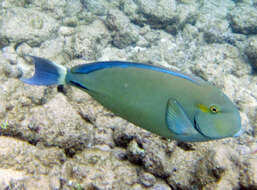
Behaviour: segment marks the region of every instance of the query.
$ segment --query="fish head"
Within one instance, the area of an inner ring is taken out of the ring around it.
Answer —
[[[194,126],[197,131],[202,135],[207,138],[212,139],[217,139],[229,137],[235,137],[239,136],[242,132],[240,113],[236,107],[232,102],[225,94],[215,87],[211,87],[211,93],[203,97],[201,101],[196,104],[196,111],[194,117]]]

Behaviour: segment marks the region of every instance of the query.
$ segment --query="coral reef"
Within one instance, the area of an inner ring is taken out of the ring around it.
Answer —
[[[0,7],[0,120],[0,189],[24,189],[67,190],[71,189],[104,190],[114,189],[133,190],[181,190],[210,189],[224,190],[233,189],[257,189],[257,74],[257,0],[250,1],[216,0],[126,0],[69,0],[34,1],[30,0],[2,0]],[[17,79],[22,76],[30,76],[33,72],[33,67],[22,55],[30,54],[47,58],[68,67],[87,62],[105,60],[123,60],[149,63],[179,70],[189,74],[194,74],[221,88],[235,103],[240,111],[242,122],[245,131],[241,137],[201,143],[180,143],[159,137],[129,123],[106,110],[88,95],[80,90],[68,86],[50,87],[34,87],[24,84]]]

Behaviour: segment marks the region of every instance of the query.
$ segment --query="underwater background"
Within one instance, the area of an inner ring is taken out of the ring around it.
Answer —
[[[257,0],[50,0],[0,0],[0,190],[71,190],[183,190],[230,190],[257,189]],[[33,65],[24,59],[25,54],[43,57],[68,67],[96,61],[121,60],[154,64],[196,75],[221,88],[237,106],[240,112],[243,127],[245,131],[240,137],[200,143],[180,143],[162,138],[133,125],[106,110],[83,91],[68,86],[50,87],[34,87],[22,83],[18,78],[31,76],[34,70]]]

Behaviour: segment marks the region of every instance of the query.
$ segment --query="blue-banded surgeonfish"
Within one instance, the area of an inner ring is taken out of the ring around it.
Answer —
[[[24,78],[20,79],[27,84],[36,85],[58,85],[65,84],[75,86],[86,92],[105,107],[117,115],[147,130],[164,137],[171,139],[188,142],[199,141],[206,141],[230,137],[234,137],[239,136],[241,132],[241,121],[239,112],[236,107],[226,95],[219,89],[202,79],[164,68],[146,64],[130,62],[115,61],[99,62],[79,65],[67,70],[67,68],[40,57],[30,56],[35,66],[35,74],[29,79]]]

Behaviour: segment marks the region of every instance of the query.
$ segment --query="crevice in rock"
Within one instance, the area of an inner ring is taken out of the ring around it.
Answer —
[[[64,94],[65,95],[67,95],[67,91],[68,92],[64,85],[58,85],[57,87],[57,91]]]
[[[194,151],[195,149],[193,145],[189,143],[182,142],[178,142],[177,145],[177,146],[186,151]]]
[[[251,185],[247,187],[246,187],[241,184],[238,185],[240,185],[239,190],[256,190],[257,188],[256,186]]]

